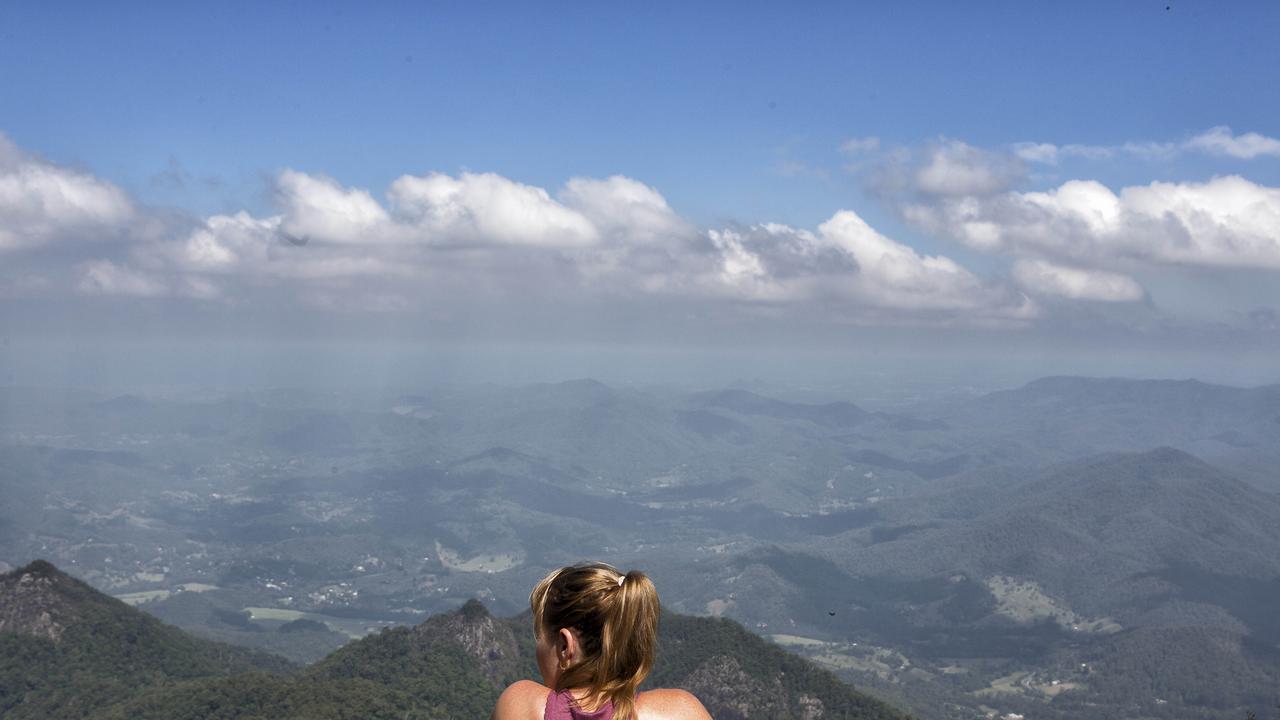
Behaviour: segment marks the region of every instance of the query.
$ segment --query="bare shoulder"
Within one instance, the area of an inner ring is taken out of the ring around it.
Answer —
[[[637,712],[640,720],[711,720],[711,717],[697,697],[687,691],[679,689],[657,689],[640,693],[637,697]]]
[[[550,690],[545,686],[529,680],[521,680],[512,684],[505,689],[499,698],[492,715],[492,720],[533,720],[542,718],[544,710]]]

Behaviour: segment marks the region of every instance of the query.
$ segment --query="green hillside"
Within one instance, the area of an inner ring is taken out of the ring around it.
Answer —
[[[161,622],[66,575],[44,561],[38,561],[0,576],[0,716],[13,720],[44,718],[82,718],[144,687],[190,679],[258,671],[281,674],[294,668],[281,658],[236,647],[202,640]]]

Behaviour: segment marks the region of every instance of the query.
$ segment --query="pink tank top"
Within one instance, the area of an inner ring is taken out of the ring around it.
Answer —
[[[614,710],[612,702],[607,702],[594,712],[587,712],[577,707],[569,691],[564,690],[549,693],[544,713],[544,720],[613,720]]]

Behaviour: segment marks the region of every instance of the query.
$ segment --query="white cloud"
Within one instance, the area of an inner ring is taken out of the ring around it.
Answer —
[[[1072,267],[1035,259],[1022,259],[1014,263],[1012,270],[1013,276],[1018,283],[1030,292],[1064,297],[1069,299],[1111,302],[1139,301],[1146,295],[1140,284],[1130,276],[1118,273]]]
[[[1111,158],[1117,155],[1126,155],[1148,160],[1170,160],[1183,153],[1194,152],[1245,159],[1252,159],[1263,156],[1280,157],[1280,140],[1252,132],[1234,136],[1229,126],[1217,126],[1182,142],[1132,141],[1113,146],[1076,144],[1058,145],[1050,143],[1029,142],[1015,143],[1010,147],[1013,153],[1027,162],[1055,165],[1065,157],[1078,157],[1095,160]]]
[[[424,177],[404,176],[392,183],[389,196],[398,223],[410,229],[417,239],[432,242],[458,244],[505,244],[547,247],[578,247],[594,244],[599,238],[599,231],[585,216],[553,200],[545,189],[519,183],[492,173],[464,173],[456,178],[436,173]]]
[[[1112,157],[1115,153],[1114,148],[1076,144],[1058,145],[1047,143],[1024,142],[1011,145],[1012,152],[1022,160],[1033,163],[1056,165],[1061,159],[1069,157],[1078,157],[1095,160]]]
[[[277,178],[276,195],[282,214],[281,231],[295,239],[341,244],[374,245],[404,243],[433,244],[454,246],[521,245],[544,247],[579,247],[594,244],[600,237],[597,229],[583,214],[558,203],[542,188],[523,184],[492,173],[464,173],[456,177],[436,172],[425,176],[402,175],[388,189],[386,208],[365,190],[344,187],[328,178],[287,170]]]
[[[578,177],[570,179],[559,194],[560,199],[568,206],[588,220],[600,235],[614,242],[668,244],[672,239],[687,237],[695,229],[671,209],[662,195],[655,189],[631,178],[615,175],[603,180]]]
[[[1025,161],[1046,164],[1056,164],[1059,158],[1060,150],[1058,146],[1048,143],[1023,142],[1012,146],[1014,154]]]
[[[286,169],[274,180],[275,215],[257,216],[241,211],[192,220],[136,207],[124,192],[103,180],[31,158],[6,141],[0,144],[0,247],[10,249],[63,241],[60,253],[26,254],[5,268],[3,294],[75,292],[83,295],[149,298],[184,297],[248,305],[266,298],[323,307],[398,311],[459,302],[599,302],[720,303],[798,313],[816,311],[845,321],[958,323],[1025,322],[1036,310],[1026,297],[976,276],[949,258],[922,254],[873,230],[854,212],[842,209],[813,232],[772,223],[705,231],[675,212],[657,189],[628,177],[571,178],[556,194],[491,173],[405,175],[391,184],[384,198],[324,176]],[[938,194],[996,187],[1007,167],[993,156],[958,142],[940,144],[920,170],[923,186]],[[845,149],[858,152],[875,151],[879,141],[866,137]],[[123,241],[109,248],[86,241],[91,233]]]
[[[187,279],[200,278],[206,285],[217,287],[222,283],[239,279],[266,278],[318,281],[363,277],[394,278],[419,275],[424,271],[421,255],[406,251],[403,245],[355,242],[339,243],[330,235],[330,244],[314,243],[310,238],[302,245],[296,236],[283,233],[284,221],[280,216],[259,219],[242,212],[233,215],[211,216],[180,240],[150,243],[136,247],[133,254],[140,265],[152,271],[163,269]]]
[[[109,263],[91,266],[80,289],[107,294],[163,294],[166,289],[209,297],[215,292],[187,292],[187,286],[197,281],[205,289],[225,288],[248,281],[260,286],[269,278],[327,286],[326,293],[310,292],[305,297],[340,297],[342,285],[359,278],[381,278],[387,281],[441,279],[440,272],[470,273],[476,280],[485,274],[531,270],[530,258],[505,260],[503,248],[555,254],[591,250],[605,234],[624,248],[663,242],[669,235],[693,235],[692,226],[677,216],[655,190],[621,175],[603,180],[573,179],[562,193],[573,208],[554,200],[546,191],[491,174],[404,176],[391,185],[388,210],[363,189],[344,187],[330,179],[289,170],[278,176],[275,196],[282,214],[258,219],[244,212],[209,217],[176,239],[140,242],[133,248],[133,267]],[[174,278],[171,285],[146,280],[161,276]],[[585,254],[572,261],[590,265],[594,257]],[[365,305],[399,308],[399,304],[379,301]]]
[[[280,239],[281,218],[256,219],[243,211],[234,215],[219,215],[210,217],[179,243],[169,243],[159,247],[181,270],[219,274],[233,272],[253,272],[257,269],[265,269],[271,262],[271,246]]]
[[[771,277],[760,257],[746,248],[742,233],[727,229],[708,231],[708,237],[720,255],[709,284],[714,288],[726,291],[730,294],[747,299],[762,300],[786,300],[791,292]]]
[[[657,192],[627,177],[571,181],[564,195],[583,207],[584,213],[555,201],[546,191],[491,174],[404,176],[391,185],[386,208],[366,190],[344,187],[330,178],[286,170],[277,178],[275,196],[281,215],[259,218],[244,212],[209,217],[178,239],[138,243],[133,252],[135,264],[151,273],[166,272],[182,280],[175,289],[199,280],[203,287],[216,288],[255,278],[271,278],[330,286],[328,292],[307,292],[306,298],[339,297],[342,291],[334,287],[357,278],[426,279],[443,257],[431,252],[466,249],[483,254],[463,260],[467,272],[483,272],[478,266],[507,267],[496,255],[504,247],[522,247],[553,252],[591,247],[606,230],[633,242],[684,226]],[[120,281],[86,285],[119,295],[124,288],[143,286]],[[384,292],[377,302],[363,302],[365,306],[400,307],[403,302],[389,302]],[[130,271],[127,266],[113,266],[116,277]],[[599,228],[587,216],[599,220]]]
[[[1230,126],[1217,126],[1193,138],[1186,143],[1187,147],[1212,154],[1229,156],[1242,159],[1251,159],[1262,156],[1280,157],[1280,140],[1251,132],[1240,135],[1233,135]]]
[[[928,194],[952,196],[963,195],[986,194],[1003,190],[1022,177],[1025,171],[1019,160],[1004,154],[983,150],[959,141],[951,140],[940,143],[931,149],[927,162],[917,170],[914,177],[916,188]]]
[[[342,187],[335,180],[286,169],[277,177],[275,188],[277,202],[283,213],[282,230],[290,236],[308,241],[339,243],[369,243],[394,239],[389,236],[390,220],[385,210],[367,191]]]
[[[136,212],[127,195],[117,187],[90,175],[44,161],[23,152],[0,133],[0,252],[36,247],[60,241],[75,240],[92,241],[117,234],[136,219]]]
[[[1047,192],[1008,193],[985,197],[950,198],[934,205],[916,204],[905,209],[906,218],[933,231],[957,237],[969,245],[985,251],[1066,258],[1091,266],[1116,258],[1172,264],[1280,269],[1280,189],[1262,186],[1237,176],[1224,176],[1202,183],[1154,183],[1124,188],[1117,194],[1096,181],[1071,181]]]
[[[1037,308],[1027,298],[986,282],[947,257],[924,255],[877,232],[853,211],[843,210],[818,227],[818,234],[778,224],[757,225],[745,230],[713,230],[708,233],[719,257],[705,284],[731,296],[760,301],[843,303],[845,315],[883,319],[889,312],[900,319],[914,314],[924,317],[946,317],[958,322],[1024,321],[1034,316]]]
[[[565,249],[562,254],[570,260],[581,279],[611,292],[630,287],[644,292],[666,292],[683,285],[687,278],[680,266],[704,239],[697,227],[674,212],[657,190],[636,180],[621,176],[612,176],[606,179],[572,178],[558,194],[560,200],[568,207],[580,213],[595,227],[601,241],[589,246]]]
[[[878,306],[907,309],[938,309],[945,310],[984,309],[992,303],[993,298],[979,278],[950,259],[942,256],[922,256],[908,246],[896,242],[875,231],[854,212],[843,209],[819,227],[822,238],[848,251],[858,265],[858,294],[864,299]]]
[[[986,282],[947,257],[923,255],[876,232],[851,210],[840,211],[813,232],[775,224],[703,232],[674,212],[655,189],[626,177],[570,179],[555,201],[546,192],[491,175],[435,176],[399,179],[390,193],[390,211],[374,206],[371,194],[292,172],[283,178],[282,215],[260,219],[243,213],[210,217],[178,239],[136,245],[133,266],[98,260],[82,268],[81,292],[149,296],[169,294],[235,299],[244,287],[297,286],[297,297],[316,306],[400,309],[433,296],[442,283],[474,293],[519,286],[554,294],[557,283],[606,294],[695,299],[728,298],[775,304],[835,303],[838,312],[857,320],[912,322],[915,316],[951,323],[1025,322],[1037,312],[1027,298]],[[565,245],[565,234],[592,241],[589,245]],[[531,218],[535,229],[513,227],[519,217]]]

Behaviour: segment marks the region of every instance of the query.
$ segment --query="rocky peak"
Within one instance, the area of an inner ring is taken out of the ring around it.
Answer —
[[[485,606],[478,599],[471,598],[459,609],[457,614],[461,616],[466,622],[482,622],[486,619],[492,620],[492,617]]]
[[[468,655],[475,658],[487,676],[496,679],[503,676],[520,662],[519,647],[512,631],[507,625],[495,619],[480,601],[473,599],[466,602],[459,610],[434,617],[418,626],[415,630],[420,636],[458,643]]]
[[[44,560],[36,560],[28,565],[0,576],[0,631],[35,636],[58,642],[72,618],[73,606],[65,594],[65,587],[77,582]]]
[[[744,720],[751,717],[790,717],[787,693],[779,677],[764,679],[752,676],[742,666],[737,658],[724,655],[715,655],[702,662],[685,680],[685,687],[699,697],[709,709],[714,708],[714,717],[726,720]],[[804,705],[803,716],[807,719],[822,718],[822,703],[813,697]]]

